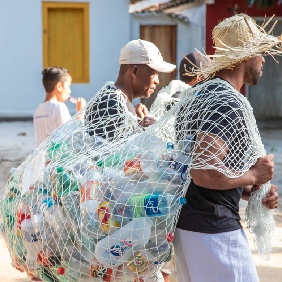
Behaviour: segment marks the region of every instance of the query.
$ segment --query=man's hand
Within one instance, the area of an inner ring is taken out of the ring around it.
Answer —
[[[262,203],[266,208],[270,209],[274,209],[278,207],[278,194],[276,192],[278,189],[279,188],[275,185],[271,184],[271,187],[267,195],[262,201]]]
[[[87,103],[86,102],[84,98],[77,98],[76,111],[78,112],[83,108],[85,107]]]
[[[253,179],[253,183],[254,185],[258,185],[263,184],[267,182],[273,178],[274,166],[274,161],[273,163],[274,156],[273,154],[269,154],[264,157],[258,158],[258,159],[255,165],[252,166],[249,171]]]
[[[279,188],[275,185],[271,184],[271,187],[267,195],[262,201],[262,205],[269,209],[274,209],[278,207],[278,195],[276,192],[278,189]],[[243,187],[243,191],[242,198],[243,199],[247,201],[249,200],[251,193],[261,188],[261,185],[252,185],[254,186],[249,185],[245,187]]]
[[[134,106],[137,117],[141,118],[143,120],[146,115],[148,114],[148,110],[146,106],[144,104],[140,103],[138,104],[135,106]]]
[[[151,117],[145,116],[143,120],[141,121],[140,125],[143,127],[147,127],[157,122],[157,120],[155,120],[155,119]]]

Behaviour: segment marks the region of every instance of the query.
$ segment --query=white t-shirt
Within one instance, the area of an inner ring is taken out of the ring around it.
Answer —
[[[64,103],[56,101],[46,101],[48,102],[41,103],[35,111],[33,116],[33,120],[35,128],[36,146],[38,147],[46,138],[50,133],[63,124],[68,121],[71,117],[67,107]]]

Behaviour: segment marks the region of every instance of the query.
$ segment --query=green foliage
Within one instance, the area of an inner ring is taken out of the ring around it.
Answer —
[[[260,9],[265,9],[269,7],[273,6],[273,5],[276,0],[245,0],[245,2],[250,6],[248,7],[253,7],[251,6],[255,5]]]

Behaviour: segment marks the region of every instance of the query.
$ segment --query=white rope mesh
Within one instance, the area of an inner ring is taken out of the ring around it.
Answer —
[[[172,107],[177,103],[179,102],[181,98],[182,98],[180,94],[185,90],[191,88],[189,85],[179,80],[172,80],[169,84],[169,85],[163,88],[159,91],[155,100],[150,109],[149,115],[153,116],[154,118],[158,120]]]
[[[155,124],[144,130],[139,126],[138,119],[127,109],[126,98],[112,83],[107,83],[87,105],[85,109],[55,131],[11,174],[4,192],[5,197],[1,204],[1,230],[3,234],[15,267],[39,277],[46,281],[156,281],[156,273],[170,260],[174,230],[191,179],[190,169],[214,169],[232,178],[241,176],[265,154],[250,106],[247,100],[227,83],[219,79],[214,79],[182,93],[182,99],[173,107]],[[272,213],[260,204],[270,185],[266,184],[252,195],[247,211],[248,222],[255,235],[255,241],[259,254],[269,257],[270,249],[270,240],[274,227]],[[209,140],[204,149],[199,147],[205,140]],[[81,120],[75,118],[83,113],[85,118]],[[226,145],[220,147],[221,141]]]

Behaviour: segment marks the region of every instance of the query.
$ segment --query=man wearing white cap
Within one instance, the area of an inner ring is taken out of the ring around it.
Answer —
[[[156,122],[155,119],[146,116],[148,112],[146,107],[142,104],[139,104],[134,107],[132,101],[136,98],[149,98],[159,83],[158,72],[172,72],[176,67],[175,65],[165,62],[158,48],[153,43],[139,39],[128,42],[121,50],[119,62],[120,64],[120,70],[116,82],[107,82],[97,93],[87,106],[86,113],[86,119],[90,122],[89,135],[97,135],[106,139],[112,141],[128,136],[135,132],[140,127],[146,127]]]

